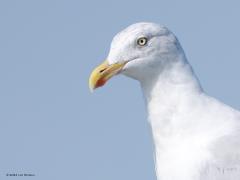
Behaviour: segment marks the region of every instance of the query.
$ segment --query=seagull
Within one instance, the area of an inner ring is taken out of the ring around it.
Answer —
[[[207,95],[202,88],[199,81],[187,59],[183,50],[177,38],[169,29],[164,26],[149,22],[142,22],[131,25],[117,34],[112,41],[109,53],[105,61],[93,70],[89,79],[89,88],[93,90],[104,85],[110,78],[118,74],[123,74],[140,82],[141,87],[145,99],[148,116],[148,121],[151,127],[154,145],[155,163],[155,167],[156,175],[158,180],[240,180],[240,112],[214,98]]]

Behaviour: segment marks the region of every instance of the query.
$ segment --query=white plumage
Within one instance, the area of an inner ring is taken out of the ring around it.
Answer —
[[[130,26],[116,35],[112,42],[110,51],[107,59],[110,64],[123,62],[127,62],[121,72],[126,75],[139,81],[146,99],[146,103],[148,111],[148,118],[151,125],[155,148],[155,154],[156,172],[158,180],[240,180],[240,113],[232,108],[205,94],[200,85],[198,80],[194,74],[176,37],[165,27],[152,23],[138,23]],[[139,46],[136,42],[139,37],[146,37],[148,42],[145,46]]]

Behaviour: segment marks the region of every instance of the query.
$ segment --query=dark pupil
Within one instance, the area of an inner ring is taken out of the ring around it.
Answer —
[[[145,43],[145,39],[139,39],[139,43],[140,45],[144,45]]]

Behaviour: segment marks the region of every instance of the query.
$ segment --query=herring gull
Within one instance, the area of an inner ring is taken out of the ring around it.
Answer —
[[[104,85],[111,77],[120,73],[139,81],[146,100],[146,104],[148,112],[148,119],[151,126],[155,148],[155,167],[158,180],[240,180],[240,112],[209,96],[204,92],[188,61],[180,44],[175,35],[166,27],[153,23],[142,22],[134,24],[128,27],[116,35],[112,41],[110,51],[106,60],[93,71],[90,77],[89,82],[90,89],[94,89]]]

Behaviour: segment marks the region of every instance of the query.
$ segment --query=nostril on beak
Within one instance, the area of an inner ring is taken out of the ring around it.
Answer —
[[[99,71],[101,73],[107,69],[108,68],[105,68]]]

